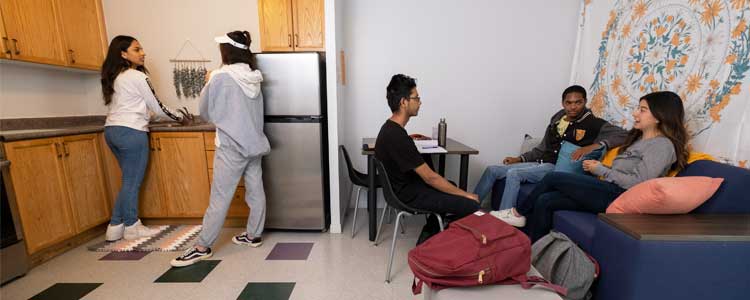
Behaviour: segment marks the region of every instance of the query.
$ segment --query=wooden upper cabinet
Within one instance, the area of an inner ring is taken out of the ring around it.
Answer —
[[[58,22],[53,1],[45,0],[2,0],[0,3],[6,32],[9,40],[8,45],[11,51],[11,59],[57,65],[66,65],[65,55],[63,51],[63,44],[62,37],[58,28]]]
[[[6,143],[5,148],[8,159],[11,163],[10,168],[11,179],[15,191],[17,204],[25,238],[28,252],[32,254],[46,247],[61,241],[74,235],[76,230],[75,222],[68,199],[63,164],[64,152],[58,138],[50,138]]]
[[[3,22],[4,23],[2,14],[2,10],[0,8],[0,59],[5,59],[10,58],[11,53],[9,49],[9,45],[10,41],[6,33],[4,26]]]
[[[152,134],[154,140],[158,158],[159,172],[162,184],[164,200],[167,204],[169,217],[202,217],[209,204],[209,183],[203,134],[199,132],[160,132]]]
[[[290,52],[295,51],[325,51],[324,26],[324,0],[258,0],[258,7],[260,23],[261,43],[262,51]]]
[[[261,41],[261,47],[262,51],[293,51],[293,41],[292,0],[258,0],[258,7],[260,23]]]
[[[323,0],[293,0],[293,8],[294,12],[293,17],[294,22],[295,40],[294,46],[296,51],[325,51],[324,26],[324,4]]]
[[[100,69],[104,58],[107,45],[104,20],[102,16],[102,8],[99,0],[56,0],[61,27],[65,43],[65,54],[69,65],[80,68],[96,70]]]
[[[111,217],[106,192],[106,185],[104,180],[103,167],[98,144],[97,134],[87,134],[63,137],[62,140],[63,160],[65,168],[67,188],[74,218],[76,222],[77,234],[107,221]]]

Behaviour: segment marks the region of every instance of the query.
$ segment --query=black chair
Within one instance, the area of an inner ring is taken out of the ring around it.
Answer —
[[[437,218],[442,232],[443,228],[443,221],[440,215],[436,213],[411,207],[400,200],[394,192],[387,173],[383,165],[379,160],[375,159],[375,163],[378,176],[383,189],[383,192],[387,205],[398,212],[395,222],[392,241],[389,258],[388,266],[386,276],[386,282],[390,284],[390,275],[392,267],[396,239],[399,227],[403,216],[423,215],[435,215]],[[382,228],[382,224],[386,213],[384,212],[380,220],[380,224],[377,228]],[[376,246],[379,241],[380,233],[379,229],[375,240]]]
[[[369,186],[368,181],[368,175],[360,172],[354,169],[347,151],[343,145],[340,145],[339,148],[344,157],[348,171],[349,177],[352,183],[349,195],[350,197],[355,185],[357,186],[357,195],[355,204],[354,217],[351,232],[351,237],[353,238],[355,234],[356,230],[356,224],[358,212],[359,204],[360,193],[362,189],[368,189]],[[375,189],[382,187],[377,179]]]

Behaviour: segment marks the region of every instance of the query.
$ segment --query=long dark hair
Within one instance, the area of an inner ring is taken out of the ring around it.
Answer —
[[[101,72],[101,79],[102,91],[105,105],[109,105],[111,103],[114,92],[114,82],[118,75],[131,67],[131,63],[126,59],[122,57],[121,52],[127,52],[127,50],[136,39],[130,36],[119,35],[112,40],[109,46],[107,55],[102,65]],[[137,66],[136,70],[146,73],[148,72],[144,66]]]
[[[668,91],[649,93],[640,99],[647,102],[651,114],[659,121],[657,127],[661,134],[670,140],[674,147],[676,157],[676,161],[671,168],[673,170],[682,170],[687,164],[688,153],[687,144],[689,137],[684,122],[684,109],[682,99],[675,93]],[[641,130],[633,128],[630,132],[624,144],[617,153],[620,154],[638,140],[644,134]]]
[[[245,63],[249,65],[251,69],[255,70],[256,68],[255,56],[249,48],[252,42],[249,31],[233,31],[226,34],[229,38],[236,42],[247,46],[247,49],[241,49],[227,43],[223,43],[219,45],[222,61],[223,64],[228,65],[236,63]]]

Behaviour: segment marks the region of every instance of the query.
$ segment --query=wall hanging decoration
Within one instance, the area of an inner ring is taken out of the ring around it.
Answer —
[[[175,88],[175,92],[178,98],[194,98],[198,97],[204,85],[207,72],[205,65],[211,61],[204,58],[200,52],[192,43],[188,38],[183,44],[175,57],[175,58],[169,60],[173,65],[173,83]],[[188,45],[197,52],[200,58],[194,59],[181,59],[180,56],[184,50]]]
[[[637,108],[640,97],[650,92],[667,90],[677,93],[685,103],[687,129],[691,135],[690,146],[695,150],[711,154],[721,161],[746,168],[750,167],[750,0],[582,0],[577,49],[574,58],[571,82],[582,84],[589,89],[589,106],[596,115],[626,128],[631,128],[633,123],[632,111]]]

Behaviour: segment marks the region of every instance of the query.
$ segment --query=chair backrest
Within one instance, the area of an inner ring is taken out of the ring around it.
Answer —
[[[409,206],[401,201],[398,197],[393,190],[389,177],[384,166],[381,161],[380,161],[373,157],[375,163],[378,177],[382,186],[384,197],[387,204],[392,207],[398,210],[406,211],[412,213],[429,213],[428,211],[416,209]]]
[[[347,151],[343,145],[340,145],[339,148],[343,155],[347,168],[348,173],[351,181],[356,184],[358,184],[359,177],[356,171],[353,166],[350,158]]]

